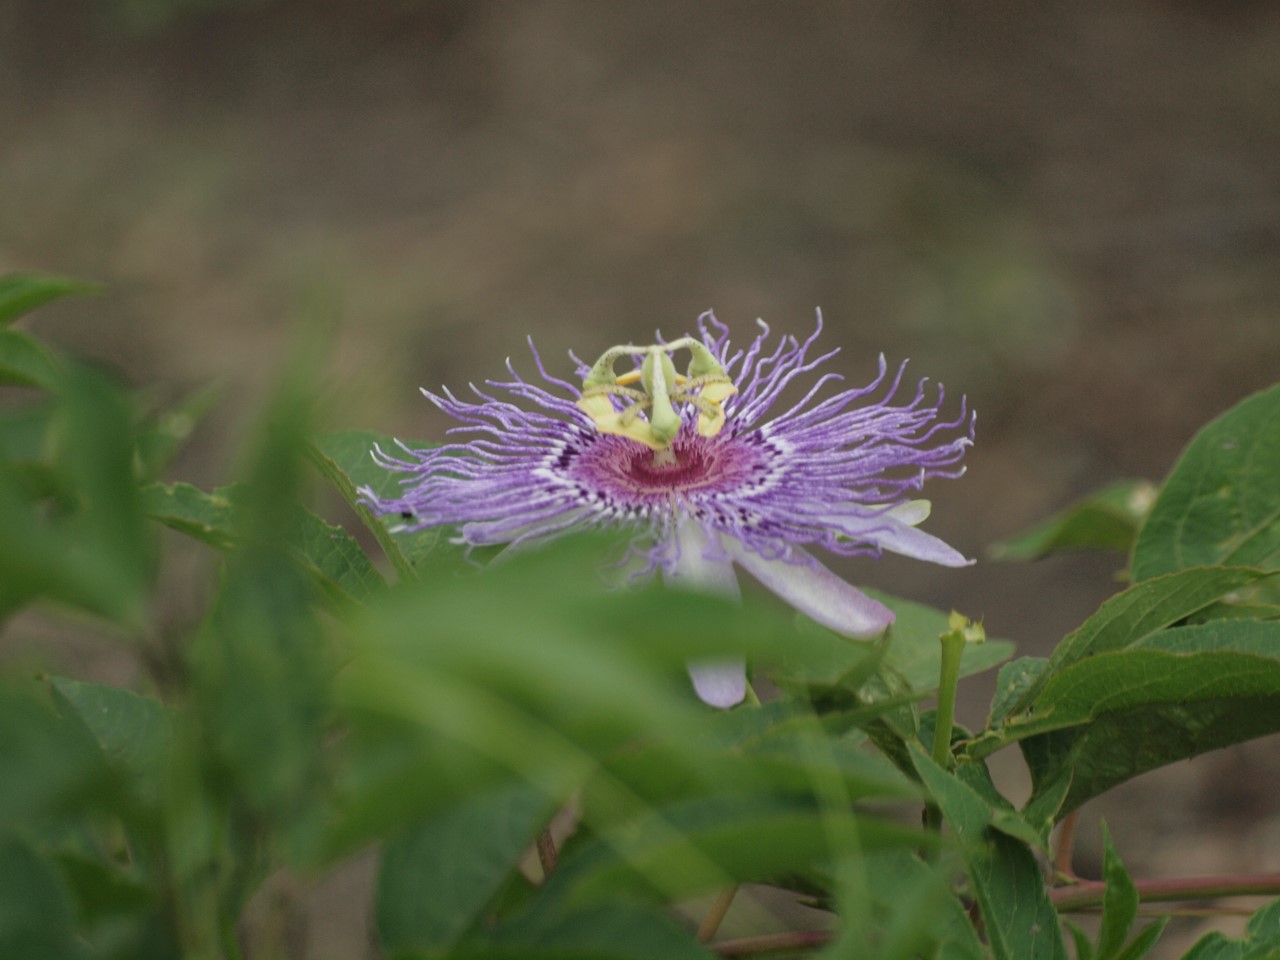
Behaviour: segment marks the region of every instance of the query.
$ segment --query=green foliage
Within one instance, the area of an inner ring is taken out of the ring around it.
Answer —
[[[1084,498],[1053,517],[1012,538],[993,544],[989,550],[993,559],[1028,561],[1067,550],[1086,549],[1103,550],[1129,554],[1151,506],[1154,489],[1148,481],[1128,480],[1112,484]]]
[[[1280,728],[1279,388],[1252,397],[1205,429],[1186,450],[1145,522],[1139,485],[1117,484],[1003,548],[1005,558],[1028,558],[1075,546],[1133,551],[1134,581],[1062,640],[1048,658],[1019,658],[1001,668],[988,723],[927,751],[936,718],[919,703],[939,692],[946,613],[877,594],[898,615],[893,633],[875,642],[853,642],[769,604],[645,587],[608,589],[599,568],[621,548],[614,537],[580,537],[485,566],[465,562],[437,531],[412,532],[367,510],[360,490],[386,496],[398,481],[369,457],[396,442],[364,431],[315,434],[310,386],[319,374],[296,361],[265,408],[233,483],[208,491],[163,475],[214,401],[204,390],[164,407],[6,325],[45,302],[94,289],[58,277],[0,277],[0,376],[14,402],[0,413],[0,618],[22,631],[21,610],[72,619],[139,669],[133,690],[66,676],[0,678],[0,956],[120,960],[291,955],[271,923],[254,926],[244,908],[270,874],[317,877],[354,852],[376,845],[381,859],[370,905],[381,955],[391,958],[705,958],[712,955],[673,909],[737,884],[770,884],[837,918],[828,948],[795,943],[793,955],[865,956],[882,960],[1066,960],[1066,940],[1038,859],[1059,816],[1136,773]],[[1106,837],[1102,884],[1084,885],[1103,912],[1096,942],[1072,929],[1081,960],[1139,960],[1157,942],[1161,921],[1134,932],[1141,893]],[[200,542],[217,575],[181,628],[159,615],[160,525]],[[775,689],[765,705],[713,712],[689,690],[686,661],[740,655]],[[1249,960],[1280,955],[1278,903],[1255,914],[1243,941],[1207,936],[1188,960]],[[1017,742],[1029,764],[1033,794],[1020,811],[996,790],[982,758]],[[521,873],[534,837],[566,806],[573,824],[550,877]],[[317,513],[310,484],[326,480],[366,529],[353,534]],[[1005,663],[1013,644],[997,640],[963,648],[961,677]]]
[[[1184,451],[1165,484],[1134,547],[1133,568],[1135,580],[1193,567],[1222,564],[1280,570],[1280,466],[1280,385],[1251,396],[1201,430]]]

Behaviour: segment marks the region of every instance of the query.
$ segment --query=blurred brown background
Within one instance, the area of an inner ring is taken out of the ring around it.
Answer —
[[[321,305],[341,317],[331,369],[329,425],[429,438],[444,426],[415,388],[501,375],[504,357],[526,363],[526,333],[554,360],[570,348],[591,357],[615,342],[684,332],[707,307],[748,337],[758,315],[782,331],[805,332],[822,306],[851,380],[868,379],[879,351],[970,396],[980,415],[966,479],[932,487],[932,530],[972,555],[1094,487],[1125,475],[1159,479],[1200,424],[1280,375],[1280,10],[1266,2],[696,2],[395,2],[384,0],[4,0],[0,4],[0,269],[46,270],[106,282],[106,298],[48,308],[36,325],[58,343],[111,360],[134,382],[179,391],[219,377],[228,398],[177,474],[205,484],[225,480],[232,442],[285,357],[296,319]],[[1274,738],[1147,777],[1089,806],[1080,866],[1096,869],[1096,816],[1106,815],[1134,872],[1146,875],[1280,868]],[[1115,559],[1083,556],[954,572],[891,560],[842,567],[852,579],[987,618],[989,630],[1040,654],[1114,590]],[[964,720],[980,724],[990,682],[972,684]],[[1000,774],[1017,787],[1016,761]]]

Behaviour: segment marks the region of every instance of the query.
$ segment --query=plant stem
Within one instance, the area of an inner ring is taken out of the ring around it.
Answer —
[[[935,714],[935,725],[932,749],[932,758],[939,766],[950,768],[952,759],[950,742],[953,726],[961,657],[967,641],[962,630],[953,630],[941,635],[940,639],[942,654],[937,708]]]
[[[697,930],[696,937],[699,942],[706,942],[711,940],[715,935],[721,923],[728,912],[739,888],[737,884],[725,889],[720,893],[710,909],[703,919]]]
[[[1141,903],[1213,899],[1224,897],[1251,895],[1280,896],[1280,873],[1244,874],[1135,881]],[[1100,881],[1083,881],[1067,886],[1059,887],[1050,891],[1050,896],[1056,908],[1061,911],[1085,910],[1099,906],[1103,901],[1106,884]]]
[[[1065,816],[1062,820],[1055,850],[1054,867],[1057,873],[1068,878],[1075,878],[1075,873],[1073,867],[1073,853],[1076,830],[1078,825],[1079,810],[1073,810]]]
[[[699,942],[706,942],[711,940],[715,935],[732,904],[739,888],[736,884],[722,891],[699,926],[696,935]],[[745,689],[745,700],[748,705],[757,708],[761,706],[761,702],[752,685],[748,679]]]
[[[543,872],[544,880],[551,875],[557,864],[558,854],[554,839],[549,826],[539,833],[536,843],[536,849],[539,861]]]
[[[967,640],[962,629],[953,629],[940,635],[941,653],[940,679],[931,756],[934,762],[945,769],[950,769],[953,760],[950,743],[953,726],[961,657]],[[923,821],[926,829],[937,832],[941,830],[942,818],[940,809],[933,802],[925,806]]]

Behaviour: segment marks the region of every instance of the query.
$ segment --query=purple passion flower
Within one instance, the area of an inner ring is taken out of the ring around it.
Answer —
[[[404,476],[402,497],[383,499],[362,491],[377,513],[402,515],[404,531],[443,525],[457,527],[461,544],[515,547],[594,527],[623,526],[636,532],[629,555],[642,575],[660,571],[668,583],[737,596],[736,564],[791,606],[840,634],[858,638],[877,636],[893,622],[894,613],[833,574],[806,549],[814,545],[836,555],[879,555],[885,550],[952,567],[972,562],[917,526],[929,515],[929,501],[909,499],[928,477],[959,477],[964,450],[972,443],[974,417],[963,402],[956,418],[943,418],[943,388],[902,390],[905,363],[891,373],[882,354],[876,378],[864,388],[823,390],[842,378],[833,372],[816,373],[839,349],[811,357],[823,323],[803,342],[787,335],[771,343],[767,324],[745,350],[731,347],[727,328],[708,312],[698,319],[698,335],[648,346],[615,346],[591,366],[574,357],[582,387],[550,375],[529,340],[542,385],[526,381],[507,364],[513,380],[471,387],[478,401],[422,392],[460,424],[448,432],[472,438],[427,449],[374,450],[376,462]],[[717,707],[731,707],[746,696],[745,662],[740,659],[690,663],[689,671],[699,697]],[[808,390],[792,405],[778,402],[784,391],[809,380]],[[614,366],[622,357],[632,359],[635,368],[617,376]],[[677,373],[673,356],[690,355],[685,374]]]

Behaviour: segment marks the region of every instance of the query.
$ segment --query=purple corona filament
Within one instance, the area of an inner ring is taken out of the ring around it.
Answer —
[[[366,489],[362,495],[378,513],[403,516],[403,530],[453,526],[464,544],[521,546],[584,529],[623,526],[635,532],[631,550],[644,574],[660,571],[668,582],[737,596],[736,564],[796,609],[844,636],[871,638],[892,624],[893,613],[832,573],[809,552],[810,546],[844,556],[892,552],[951,567],[972,562],[917,525],[928,516],[928,501],[910,499],[928,478],[961,476],[964,451],[972,444],[974,419],[965,402],[952,419],[942,414],[944,391],[923,381],[904,389],[905,362],[891,371],[881,355],[877,377],[864,388],[831,389],[842,377],[820,369],[839,349],[813,355],[823,321],[804,342],[788,335],[771,342],[767,324],[744,350],[731,347],[727,327],[708,312],[698,319],[694,354],[720,366],[715,388],[675,374],[667,355],[676,343],[611,351],[657,358],[642,377],[638,370],[612,380],[610,353],[593,367],[575,359],[584,388],[550,375],[529,340],[543,385],[524,380],[507,361],[512,380],[471,387],[476,401],[422,392],[460,425],[448,432],[471,437],[432,448],[373,452],[380,466],[403,475],[403,496],[382,500]],[[698,696],[715,706],[729,707],[745,697],[745,664],[741,659],[690,664]],[[771,415],[785,389],[809,384],[800,400]],[[657,428],[664,404],[677,414],[668,435]],[[604,391],[589,389],[607,358]]]

